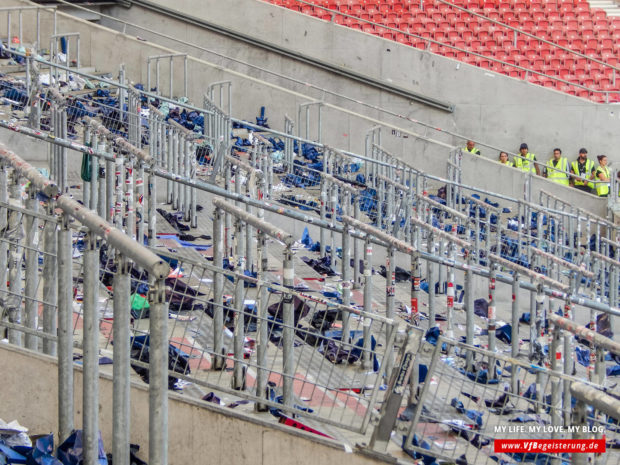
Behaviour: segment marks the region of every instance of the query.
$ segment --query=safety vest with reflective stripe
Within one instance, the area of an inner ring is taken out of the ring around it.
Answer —
[[[514,166],[513,162],[509,161],[505,162],[507,163],[501,163],[500,161],[500,163],[510,167],[513,167]]]
[[[567,173],[568,169],[568,162],[565,157],[561,157],[558,162],[556,166],[553,165],[553,158],[547,162],[547,178],[557,183],[568,186],[569,184],[569,178]]]
[[[589,177],[594,167],[594,163],[591,159],[586,159],[585,166],[585,170],[584,177]],[[592,189],[594,189],[594,183],[590,182],[585,182],[579,179],[574,179],[574,186],[581,186],[586,185]],[[571,163],[572,170],[577,176],[581,176],[578,166],[579,164],[577,159]]]
[[[599,173],[604,173],[608,180],[610,179],[610,173],[608,167],[603,167],[599,165],[596,170],[595,174],[595,178],[599,181],[596,185],[597,196],[604,196],[609,194],[610,183],[609,181],[605,182],[599,180]]]
[[[536,159],[536,155],[528,152],[525,156],[519,156],[515,157],[514,163],[516,167],[526,172],[532,171],[532,173],[536,173],[535,164],[533,163]]]
[[[466,148],[468,147],[464,147],[463,149],[464,151],[472,154],[481,155],[481,154],[480,150],[474,147],[471,151]]]

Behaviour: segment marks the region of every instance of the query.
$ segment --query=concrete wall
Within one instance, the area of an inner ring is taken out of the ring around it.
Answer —
[[[341,445],[291,428],[248,418],[230,409],[224,409],[214,404],[189,399],[174,393],[169,393],[169,464],[174,465],[183,465],[191,463],[227,463],[233,464],[256,463],[279,465],[316,465],[339,465],[343,463],[354,465],[368,465],[383,461],[362,452],[346,453]],[[57,437],[57,366],[55,358],[0,343],[0,372],[4,375],[0,387],[0,418],[9,421],[14,419],[29,428],[29,434],[46,434],[53,431]],[[141,383],[133,383],[131,393],[131,442],[140,445],[140,457],[148,460],[148,387]],[[112,383],[110,375],[100,375],[100,426],[106,452],[112,452]],[[80,366],[74,369],[75,415],[75,427],[81,428],[81,411],[82,373]],[[388,457],[384,457],[386,462],[395,462]]]
[[[525,140],[542,161],[550,158],[553,147],[559,146],[571,157],[575,156],[579,147],[587,146],[592,154],[606,153],[614,160],[620,160],[615,152],[620,140],[620,107],[616,105],[601,105],[481,69],[304,15],[260,1],[252,0],[179,0],[172,3],[166,0],[151,0],[144,2],[173,9],[192,18],[210,22],[341,67],[438,99],[454,103],[457,109],[451,114],[430,108],[384,92],[380,92],[299,62],[169,18],[165,19],[136,6],[129,9],[118,8],[107,11],[126,21],[156,29],[174,37],[296,79],[384,108],[396,114],[426,122],[507,150],[517,151],[519,143]],[[248,73],[312,95],[313,90],[253,69]],[[316,91],[320,98],[359,111],[360,107],[347,101]],[[394,121],[388,115],[365,108],[364,114],[386,121]],[[457,145],[463,141],[431,131],[430,136]],[[398,125],[421,132],[419,126],[402,120]],[[244,66],[219,58],[222,64],[240,69]],[[213,54],[191,48],[191,53],[214,58]],[[145,31],[131,30],[137,34],[149,37]],[[166,42],[178,50],[181,44]],[[486,154],[495,156],[496,152],[489,149]]]
[[[358,153],[364,153],[364,138],[367,130],[379,123],[379,117],[399,123],[393,134],[391,128],[384,126],[381,144],[392,153],[418,168],[435,175],[445,176],[450,137],[442,135],[443,143],[435,143],[415,137],[415,131],[403,126],[403,120],[394,117],[386,118],[377,110],[358,112],[326,103],[323,107],[322,140],[331,146],[348,149]],[[303,103],[317,100],[311,96],[283,88],[277,85],[199,58],[190,58],[188,62],[189,96],[193,102],[200,103],[209,83],[225,80],[233,81],[233,115],[252,121],[262,105],[266,105],[271,127],[282,129],[285,113],[296,119],[298,106]],[[149,56],[166,54],[176,51],[60,13],[57,16],[57,31],[62,32],[81,32],[82,64],[117,75],[119,63],[125,63],[129,80],[146,83],[147,76],[146,63]],[[594,105],[564,95],[508,78],[496,76],[491,78],[497,83],[506,82],[506,92],[498,93],[507,104],[498,106],[508,113],[519,113],[519,107],[509,105],[525,101],[539,102],[556,99],[556,104],[569,101],[596,112],[605,107]],[[506,189],[507,184],[505,176],[481,175],[492,162],[483,158],[470,160],[466,165],[472,169],[462,176],[465,183],[518,198],[523,194],[517,179],[511,189]],[[416,56],[418,63],[412,69],[419,65],[429,73],[428,78],[438,86],[439,76],[447,75],[441,68],[455,62],[402,46],[399,50],[406,63]],[[345,89],[355,91],[359,88],[370,100],[378,99],[395,113],[415,117],[414,105],[396,97],[371,89],[347,85]],[[290,20],[302,20],[311,26],[332,28],[334,35],[337,28],[333,25],[299,16],[282,9],[266,10],[273,24],[281,24],[292,35]],[[593,197],[563,188],[545,180],[537,180],[555,195],[570,195],[597,214],[606,214]],[[334,43],[345,44],[350,33],[366,51],[360,59],[364,62],[372,53],[377,44],[386,42],[345,29],[337,29],[344,37],[333,37]],[[236,8],[246,7],[245,14],[260,23],[264,9],[270,5],[252,1],[246,4],[240,0],[230,0]],[[468,75],[463,83],[480,82],[480,70],[463,65],[459,72]],[[178,65],[175,69],[175,95],[182,93],[182,67]],[[485,102],[492,87],[479,84],[478,97]],[[165,18],[165,27],[159,24],[158,30],[175,32],[174,21]],[[162,64],[161,88],[168,89],[168,69]],[[51,15],[42,15],[42,31],[51,31]],[[29,23],[26,15],[24,19],[25,35],[34,35],[32,15]],[[204,43],[203,31],[184,26],[191,33],[198,35],[191,40]],[[458,95],[450,88],[459,86],[458,80],[446,87],[446,98]],[[208,3],[209,9],[198,9],[215,15],[218,10],[217,3]],[[419,110],[436,119],[440,114],[424,108]],[[185,0],[175,3],[180,10],[192,5]],[[251,54],[251,49],[243,45],[239,52]],[[519,177],[517,170],[508,172],[507,176]],[[247,21],[249,33],[254,27],[254,21]],[[468,96],[461,98],[474,104],[473,97]],[[265,63],[274,57],[264,53]],[[516,88],[522,89],[522,93],[507,92]],[[385,65],[396,66],[396,62],[388,60]],[[301,47],[309,38],[297,41]],[[152,20],[164,21],[163,17],[153,17]],[[542,152],[533,148],[544,161]],[[310,118],[317,119],[315,110]],[[310,30],[308,35],[313,36],[317,33]],[[334,80],[337,86],[345,82]],[[608,143],[611,139],[600,139]],[[309,46],[309,53],[315,50]],[[314,132],[310,138],[317,138]]]
[[[46,143],[33,138],[30,138],[19,133],[2,128],[0,128],[0,143],[2,143],[10,150],[14,152],[35,166],[42,167],[47,165],[48,157],[49,145]]]

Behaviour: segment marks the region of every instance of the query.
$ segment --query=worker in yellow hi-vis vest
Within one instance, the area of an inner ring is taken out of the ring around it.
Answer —
[[[598,155],[597,157],[599,165],[596,169],[595,174],[595,178],[598,182],[596,184],[596,192],[599,197],[606,197],[609,195],[610,183],[610,171],[607,165],[608,161],[606,155]]]
[[[540,169],[536,160],[536,154],[530,153],[527,143],[521,143],[519,151],[521,155],[514,158],[514,163],[515,167],[519,168],[525,172],[530,172],[538,174],[536,175],[541,175]]]
[[[587,158],[587,151],[585,148],[581,148],[577,159],[571,163],[571,174],[573,175],[570,180],[572,185],[579,190],[590,193],[594,193],[594,183],[588,181],[594,179],[595,169],[595,165],[593,161]]]
[[[560,148],[555,148],[553,151],[553,158],[548,161],[545,170],[545,177],[561,185],[569,186],[569,166],[567,158],[562,156],[562,152]]]
[[[468,140],[466,144],[466,147],[462,150],[464,151],[473,154],[477,155],[481,155],[481,154],[480,150],[475,147],[475,145],[474,141],[470,140]]]
[[[507,153],[502,151],[499,155],[499,162],[510,167],[512,167],[515,165],[509,159],[509,157]]]

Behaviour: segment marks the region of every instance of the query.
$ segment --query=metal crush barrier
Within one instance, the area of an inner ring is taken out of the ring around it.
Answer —
[[[150,335],[152,342],[150,354],[150,418],[149,453],[152,463],[166,463],[167,419],[167,374],[166,329],[167,323],[166,306],[162,297],[164,279],[170,267],[161,259],[68,196],[60,195],[58,187],[13,153],[0,146],[0,223],[3,227],[0,237],[0,267],[5,275],[0,290],[3,307],[0,328],[6,329],[9,343],[58,356],[59,402],[59,433],[62,441],[70,435],[74,427],[73,356],[73,327],[81,321],[81,344],[84,372],[83,406],[84,456],[86,462],[96,462],[99,454],[98,432],[99,414],[98,387],[100,318],[98,304],[100,294],[98,266],[99,250],[105,243],[120,267],[115,277],[114,309],[117,349],[114,353],[114,452],[118,456],[129,456],[129,349],[128,319],[123,318],[129,305],[128,275],[122,272],[130,262],[148,272],[151,289],[149,299],[151,304]],[[75,220],[82,225],[81,232],[73,237],[70,227]],[[45,213],[39,213],[41,201],[45,207]],[[75,316],[76,304],[79,310]]]
[[[130,365],[145,380],[157,379],[159,403],[167,387],[187,389],[194,396],[205,388],[213,391],[209,398],[225,395],[254,402],[249,410],[267,411],[284,423],[299,417],[317,432],[330,436],[336,428],[364,434],[374,425],[372,447],[380,449],[388,444],[393,431],[406,432],[405,451],[468,464],[495,460],[485,442],[509,437],[488,427],[507,426],[506,401],[514,413],[539,416],[533,421],[566,426],[574,412],[569,394],[572,383],[572,339],[556,328],[552,301],[563,306],[563,315],[570,318],[572,303],[589,309],[592,328],[600,315],[616,321],[618,261],[608,257],[616,246],[617,226],[579,211],[543,193],[537,204],[475,189],[460,182],[461,151],[453,151],[448,180],[429,176],[401,162],[381,146],[380,129],[368,132],[366,155],[358,156],[316,143],[294,136],[292,120],[287,119],[285,134],[229,117],[222,92],[217,104],[206,98],[201,108],[126,84],[122,68],[119,81],[87,75],[50,62],[49,69],[94,80],[93,95],[29,88],[33,129],[1,121],[2,126],[51,142],[50,165],[52,176],[63,193],[68,191],[66,150],[78,150],[91,162],[90,177],[81,184],[84,204],[117,229],[88,227],[106,237],[96,264],[92,234],[76,233],[73,265],[63,267],[63,280],[78,298],[81,290],[96,288],[103,302],[85,291],[61,325],[82,343],[92,370],[96,342],[122,360],[126,380]],[[295,237],[262,221],[266,210],[320,227],[319,255],[342,265],[340,280],[330,298],[318,298],[295,279]],[[0,246],[9,250],[7,300],[17,297],[23,259],[31,269],[37,255],[37,227],[20,232],[19,214],[27,218],[27,226],[42,222],[51,230],[54,216],[36,213],[36,202],[17,207],[2,198],[6,178],[0,170],[0,214],[9,234]],[[156,193],[165,188],[167,205],[197,227],[196,200],[200,190],[236,201],[235,208],[220,200],[214,201],[212,244],[190,244],[193,255],[179,254],[181,237],[156,235]],[[26,272],[24,307],[12,303],[5,326],[15,340],[23,336],[32,347],[41,336],[52,351],[55,339],[30,327],[36,302],[43,305],[47,328],[51,328],[49,300],[37,296],[41,285]],[[146,236],[151,250],[167,263],[157,284],[147,277],[143,263],[126,261],[118,252],[118,243]],[[495,281],[513,284],[512,325],[517,331],[510,344],[497,343]],[[481,335],[475,325],[472,281],[475,274],[489,280],[489,311],[485,321],[489,351],[475,347]],[[421,315],[423,264],[428,286],[428,340],[444,316],[448,320],[442,328],[450,338],[463,332],[466,344],[440,338],[434,353],[423,343]],[[385,296],[374,297],[385,309],[386,317],[378,315],[373,306],[372,245],[385,252]],[[395,252],[409,255],[410,273],[400,291],[408,295],[409,310],[400,317],[396,310]],[[519,288],[530,291],[529,343],[525,351],[518,346]],[[192,130],[173,121],[152,105],[157,101],[204,118]],[[590,351],[589,380],[608,388],[599,344]],[[464,314],[455,313],[455,269],[464,274]],[[499,459],[561,463],[569,457],[545,455],[503,456]],[[54,200],[84,223],[90,216],[63,195]],[[269,247],[282,253],[281,267],[267,262],[267,235],[280,243]],[[166,462],[161,432],[153,432],[155,464]],[[149,326],[145,316],[161,315],[166,306],[173,321]],[[352,291],[363,288],[363,305],[352,307]],[[440,183],[447,185],[445,199],[428,193]],[[617,434],[605,415],[591,421]],[[93,307],[99,312],[99,333],[85,323],[93,319]],[[130,307],[133,320],[108,317]],[[58,308],[73,299],[58,288]],[[550,353],[571,354],[558,360],[543,353],[546,342]],[[64,333],[63,363],[71,352]],[[407,341],[395,331],[399,326],[409,329]],[[26,60],[33,72],[43,61]],[[155,363],[150,354],[156,342],[159,353]],[[119,340],[117,324],[129,332]],[[90,270],[99,268],[99,286]],[[17,323],[20,310],[29,324]],[[496,409],[480,416],[471,410]],[[384,392],[383,379],[392,379]],[[395,344],[402,352],[397,361]]]
[[[282,270],[275,270],[257,278],[179,256],[163,248],[152,248],[153,252],[171,263],[174,269],[166,281],[166,300],[170,312],[169,343],[176,351],[178,358],[170,362],[169,381],[170,388],[185,389],[188,381],[203,396],[212,390],[216,395],[251,400],[250,411],[268,411],[277,418],[299,417],[317,430],[329,435],[322,428],[332,426],[365,434],[372,413],[381,399],[386,353],[394,344],[396,325],[393,321],[327,300],[276,282],[276,274],[282,276]],[[140,295],[148,290],[148,282],[132,269],[132,364],[139,366],[144,355],[138,345],[149,334],[148,319],[149,309],[148,300]],[[341,319],[349,320],[349,337],[342,338]],[[112,349],[112,336],[110,332],[103,347]],[[223,286],[220,290],[214,283],[219,280]],[[287,322],[289,309],[292,319]]]
[[[428,369],[424,378],[424,384],[398,419],[396,440],[406,453],[415,459],[431,457],[451,463],[474,463],[486,464],[519,462],[524,463],[586,463],[590,458],[601,464],[616,463],[620,455],[613,447],[620,434],[617,421],[618,412],[601,412],[589,398],[586,406],[577,407],[571,393],[580,382],[577,378],[560,373],[552,366],[548,368],[510,357],[503,354],[469,346],[440,337],[434,346],[427,343],[417,355],[416,362]],[[524,442],[536,452],[511,452],[513,438]],[[467,370],[463,356],[464,349],[475,353],[475,370]],[[518,391],[511,390],[508,380],[515,371],[518,379]],[[595,439],[586,446],[564,441],[568,439]],[[562,452],[540,452],[545,449],[566,447]],[[587,388],[602,394],[599,385]],[[491,379],[490,372],[497,372],[497,379]],[[593,447],[599,454],[589,454]],[[614,392],[603,388],[609,395]]]

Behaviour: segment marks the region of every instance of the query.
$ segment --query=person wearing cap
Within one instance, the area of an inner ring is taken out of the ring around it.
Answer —
[[[547,163],[545,171],[545,176],[552,181],[562,185],[569,186],[569,177],[568,173],[569,169],[569,165],[566,157],[562,157],[562,152],[560,148],[554,148],[553,153],[553,157]]]
[[[575,188],[588,193],[594,193],[594,183],[586,181],[593,179],[596,169],[594,162],[587,158],[587,151],[585,148],[581,148],[577,159],[571,163],[571,175],[570,182]]]
[[[535,163],[536,159],[535,154],[529,152],[528,146],[525,142],[520,145],[519,151],[521,156],[515,158],[514,163],[515,167],[520,168],[522,171],[535,173],[540,176],[540,169],[537,163]]]
[[[507,153],[503,151],[499,153],[499,162],[510,167],[514,167],[513,162],[509,161],[509,157]]]
[[[597,158],[600,165],[596,168],[595,175],[595,179],[600,182],[596,182],[596,192],[599,197],[607,197],[609,193],[610,183],[610,171],[607,165],[608,161],[606,155],[598,155]]]
[[[463,150],[466,152],[477,155],[481,155],[481,153],[479,149],[475,148],[475,144],[474,141],[470,140],[468,140],[466,144],[466,146]]]

